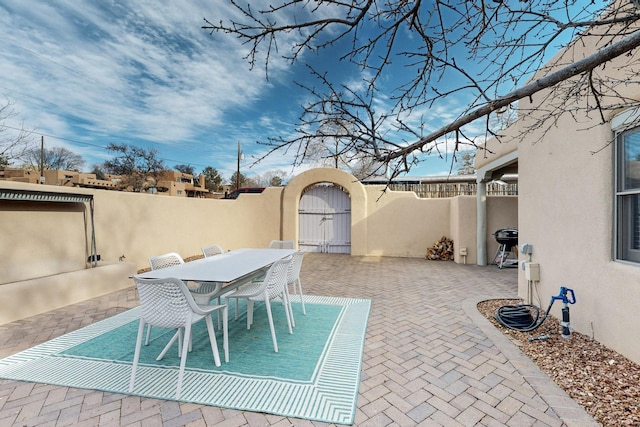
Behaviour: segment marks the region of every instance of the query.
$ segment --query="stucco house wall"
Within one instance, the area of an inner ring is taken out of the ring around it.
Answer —
[[[522,144],[520,150],[520,194],[519,205],[520,241],[533,244],[532,260],[540,264],[541,280],[537,287],[545,305],[550,295],[558,294],[559,286],[565,286],[574,289],[578,303],[570,307],[572,327],[635,360],[640,360],[640,340],[630,339],[628,332],[635,330],[638,320],[637,308],[640,304],[640,271],[637,266],[614,261],[612,257],[613,223],[613,187],[612,150],[607,149],[595,155],[589,152],[611,137],[611,132],[604,126],[582,138],[574,125],[567,120],[561,130],[534,145]],[[527,283],[521,273],[519,280],[519,295],[526,295]],[[560,304],[556,304],[554,315],[559,316]]]
[[[547,308],[551,296],[558,295],[561,285],[573,289],[577,300],[570,308],[572,329],[591,337],[640,364],[640,340],[637,333],[640,301],[640,264],[618,261],[613,257],[614,215],[614,132],[608,120],[626,109],[620,108],[605,112],[607,123],[602,123],[598,112],[584,113],[584,109],[561,115],[556,123],[545,132],[545,128],[530,130],[527,126],[553,108],[554,97],[549,98],[546,91],[520,101],[521,119],[506,132],[511,138],[487,141],[492,150],[499,143],[502,152],[492,156],[481,156],[475,166],[481,167],[499,158],[508,145],[517,150],[519,182],[518,211],[519,244],[528,243],[533,246],[532,261],[540,264],[540,281],[532,283],[534,304]],[[622,81],[640,72],[640,56],[637,51],[633,56],[619,59],[596,72],[610,77],[610,81]],[[551,62],[566,63],[568,58],[573,61],[593,53],[598,47],[592,38],[576,44],[572,51],[559,53]],[[640,86],[636,84],[619,85],[622,95],[632,99],[640,99]],[[530,284],[526,279],[523,271],[519,269],[518,292],[523,299],[527,297]],[[552,314],[561,319],[561,303],[556,302]],[[603,96],[601,100],[604,104],[620,101]],[[520,261],[527,261],[528,257],[521,254]]]
[[[533,244],[532,260],[540,264],[541,280],[536,286],[546,306],[546,299],[558,293],[560,285],[574,289],[578,303],[570,307],[572,328],[597,340],[635,361],[640,361],[640,340],[631,338],[639,320],[637,309],[640,305],[640,266],[613,260],[612,252],[613,240],[613,146],[601,149],[614,137],[609,125],[598,126],[588,132],[580,132],[578,123],[564,118],[556,131],[532,145],[523,140],[519,152],[519,204],[520,242]],[[526,295],[528,284],[522,273],[519,278],[519,295]],[[559,316],[560,304],[556,304],[554,315]]]

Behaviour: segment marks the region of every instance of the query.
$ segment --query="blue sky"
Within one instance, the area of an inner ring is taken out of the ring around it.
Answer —
[[[295,174],[309,166],[293,169],[291,155],[282,151],[249,168],[254,160],[267,150],[254,142],[265,137],[292,133],[302,104],[308,95],[293,84],[293,80],[304,81],[307,72],[302,63],[293,65],[271,58],[268,81],[263,67],[252,70],[242,56],[246,49],[234,38],[211,34],[201,28],[205,18],[216,21],[228,16],[227,2],[198,0],[164,1],[41,1],[3,0],[0,7],[0,96],[15,102],[16,116],[4,124],[17,127],[21,124],[44,135],[46,147],[63,146],[83,156],[87,163],[85,170],[114,156],[104,148],[110,143],[126,143],[157,150],[167,166],[190,163],[198,173],[206,166],[214,166],[228,180],[236,168],[238,141],[245,155],[241,170],[249,176],[275,170]],[[417,116],[428,117],[426,126],[435,129],[456,117],[464,106],[450,103],[420,112]],[[411,172],[412,176],[447,175],[451,166],[451,155],[444,159],[428,158]],[[362,82],[357,70],[346,67],[339,73],[344,83],[356,85]],[[327,57],[307,56],[304,61],[336,67]]]

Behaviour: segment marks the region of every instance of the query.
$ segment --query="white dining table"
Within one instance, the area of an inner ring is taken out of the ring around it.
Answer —
[[[177,278],[183,281],[206,282],[218,282],[223,284],[223,288],[244,283],[267,269],[274,262],[287,257],[295,253],[296,249],[275,249],[267,248],[263,249],[243,248],[217,255],[169,267],[150,271],[136,275],[135,277],[150,279]]]

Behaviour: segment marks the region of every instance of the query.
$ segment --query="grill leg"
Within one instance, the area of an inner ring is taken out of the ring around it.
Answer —
[[[500,244],[495,254],[493,262],[500,268],[502,268],[504,260],[506,249],[506,245],[504,244]]]

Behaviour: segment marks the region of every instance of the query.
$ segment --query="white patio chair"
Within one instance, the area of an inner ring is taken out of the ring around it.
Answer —
[[[152,270],[156,270],[181,264],[185,263],[183,259],[179,254],[174,252],[170,252],[162,255],[154,256],[149,258],[149,263]],[[152,325],[148,324],[145,342],[145,346],[149,344]],[[181,346],[182,340],[180,339],[179,342],[179,347],[178,351],[181,352]],[[180,338],[181,330],[179,328],[178,333],[178,338]],[[175,340],[173,338],[172,342]]]
[[[295,249],[295,242],[292,240],[272,240],[269,245],[269,248],[276,249]]]
[[[188,287],[198,305],[206,305],[210,303],[211,297],[219,292],[222,284],[214,282],[197,282],[197,287]],[[149,263],[152,270],[156,270],[185,263],[183,259],[178,253],[171,252],[162,255],[154,256],[149,258]],[[179,329],[176,335],[172,339],[165,349],[162,354],[178,339],[179,346],[178,351],[181,352],[181,330]],[[145,345],[149,344],[152,325],[148,325],[147,331]],[[219,330],[222,326],[220,317],[218,314],[218,324]],[[217,304],[220,305],[220,300]]]
[[[202,282],[198,288],[191,290],[197,303],[200,304],[208,304],[213,297],[217,296],[217,305],[221,304],[221,299],[222,295],[220,293],[223,284],[218,282]],[[223,254],[224,250],[220,245],[212,244],[201,248],[203,254],[205,258],[217,255]],[[218,324],[220,329],[220,320],[218,317]]]
[[[185,263],[183,259],[179,254],[174,252],[170,252],[162,255],[154,256],[149,258],[149,263],[152,270],[156,270]]]
[[[180,398],[182,384],[188,351],[192,338],[192,325],[204,318],[206,323],[215,364],[217,366],[221,365],[211,314],[218,311],[222,311],[223,321],[223,345],[225,360],[227,364],[229,359],[228,342],[228,309],[226,305],[213,305],[201,306],[197,305],[187,286],[181,280],[173,278],[157,279],[145,279],[133,277],[140,296],[141,313],[130,380],[129,392],[133,392],[135,383],[135,376],[140,355],[145,324],[166,328],[173,328],[184,329],[184,340],[181,346],[182,348],[180,366],[176,391],[176,399]],[[166,348],[157,359],[161,359],[166,352]],[[174,335],[173,341],[178,335]]]
[[[222,247],[216,244],[212,244],[212,245],[205,246],[201,248],[204,257],[208,257],[221,254],[225,252],[224,251]]]
[[[295,294],[297,286],[297,293],[299,297],[301,303],[303,314],[306,315],[306,310],[303,298],[300,275],[301,268],[303,260],[305,253],[301,251],[296,251],[292,256],[292,260],[289,265],[287,273],[287,287],[293,285],[293,290]],[[290,310],[292,324],[295,328],[295,322],[292,309],[291,312]]]
[[[262,281],[255,281],[250,284],[227,295],[227,299],[244,299],[247,303],[247,329],[249,329],[253,323],[253,304],[257,301],[264,301],[266,308],[275,353],[278,352],[277,342],[271,309],[270,300],[280,296],[283,301],[287,318],[289,333],[293,333],[292,329],[290,308],[287,289],[287,271],[292,258],[290,257],[274,262],[270,267]]]

